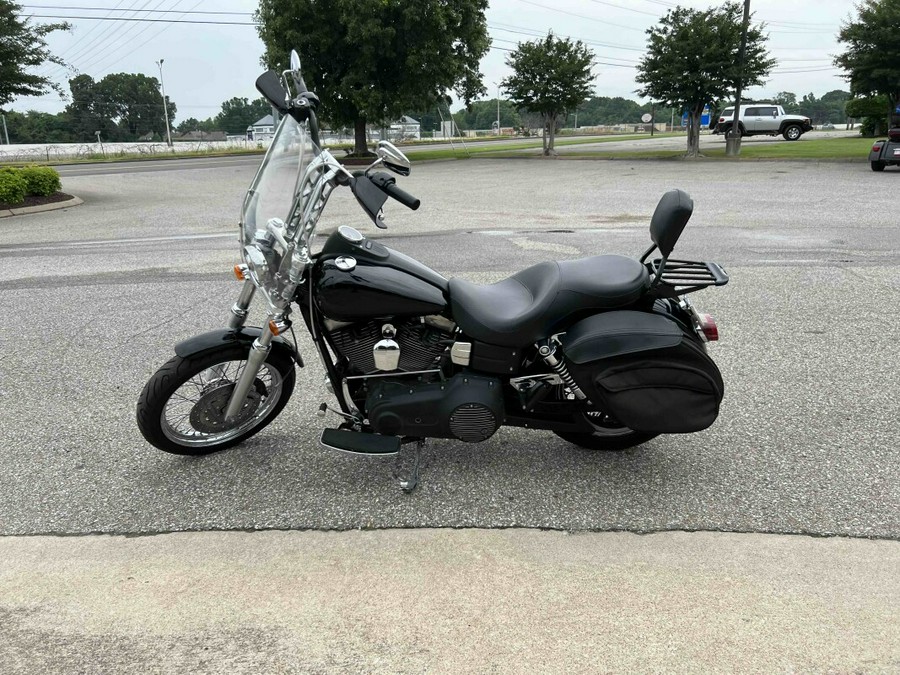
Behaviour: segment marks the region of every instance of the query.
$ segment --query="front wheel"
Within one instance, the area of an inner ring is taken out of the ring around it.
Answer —
[[[795,141],[799,139],[803,133],[801,127],[797,125],[790,125],[784,129],[783,134],[784,139],[790,141]]]
[[[289,356],[272,351],[264,362],[238,415],[234,420],[225,421],[224,412],[232,392],[246,364],[249,346],[233,344],[184,358],[176,356],[161,367],[146,383],[137,403],[137,423],[142,434],[149,443],[166,452],[182,455],[202,455],[222,450],[237,444],[261,430],[281,412],[292,394],[296,377],[294,364]]]

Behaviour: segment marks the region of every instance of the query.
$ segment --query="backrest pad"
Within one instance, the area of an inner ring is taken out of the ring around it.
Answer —
[[[666,193],[660,200],[651,219],[650,228],[650,234],[652,241],[656,244],[663,256],[668,256],[672,251],[676,243],[692,214],[693,208],[693,201],[687,193],[677,188]]]

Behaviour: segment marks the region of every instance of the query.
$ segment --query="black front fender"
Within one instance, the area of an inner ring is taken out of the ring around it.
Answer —
[[[262,335],[262,329],[258,327],[244,327],[236,330],[228,328],[219,329],[195,336],[176,344],[174,349],[177,355],[182,358],[186,358],[231,344],[245,344],[249,347],[258,336]],[[279,335],[273,339],[271,346],[272,350],[289,356],[299,367],[304,367],[303,360],[292,344]]]

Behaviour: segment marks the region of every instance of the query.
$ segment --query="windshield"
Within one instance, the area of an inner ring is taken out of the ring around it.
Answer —
[[[280,122],[271,145],[264,158],[243,202],[241,218],[242,237],[244,245],[252,244],[256,230],[265,230],[268,219],[277,218],[287,222],[290,215],[298,184],[314,154],[306,129],[306,123],[301,124],[289,115],[285,115]]]

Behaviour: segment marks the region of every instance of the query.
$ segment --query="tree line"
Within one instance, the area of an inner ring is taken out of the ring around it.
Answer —
[[[480,106],[471,121],[469,104],[487,94],[478,65],[490,47],[486,18],[487,0],[423,0],[413,3],[344,0],[339,3],[262,0],[254,16],[265,50],[263,61],[275,71],[286,69],[289,51],[295,47],[301,56],[305,81],[321,98],[324,123],[334,128],[353,128],[356,153],[367,153],[366,125],[384,124],[411,110],[428,110],[447,103],[446,92],[453,90],[467,106],[465,125],[479,126],[491,118],[486,106]],[[770,53],[765,25],[750,20],[743,65],[739,56],[743,9],[738,1],[732,0],[704,10],[674,6],[647,33],[646,50],[637,67],[637,95],[656,102],[659,107],[688,113],[688,155],[699,153],[700,120],[705,105],[730,102],[738,89],[762,85],[777,63]],[[601,122],[614,103],[596,96],[593,86],[595,55],[583,42],[550,34],[518,45],[505,59],[511,74],[500,83],[509,105],[501,105],[501,124],[525,113],[539,119],[546,136],[545,153],[552,154],[554,131],[578,111],[580,126]],[[888,125],[900,99],[900,0],[862,0],[837,35],[847,50],[833,61],[845,71],[853,98],[882,106],[878,119]],[[143,94],[155,90],[155,79],[119,81],[113,75],[96,82],[81,75],[83,88],[134,98],[129,104],[96,96],[74,99],[69,114],[80,140],[97,130],[122,138],[161,133],[161,101],[143,103]],[[31,73],[44,62],[61,63],[48,50],[44,36],[67,26],[56,24],[34,26],[22,18],[21,7],[9,0],[0,0],[0,107],[19,96],[40,95],[55,87],[49,79]],[[785,97],[782,104],[819,120],[837,122],[840,92],[830,92],[820,99],[808,95],[799,100]],[[615,116],[633,119],[635,108],[625,98]]]
[[[108,75],[97,82],[87,75],[80,75],[70,80],[70,102],[62,112],[54,114],[36,111],[20,112],[10,111],[5,113],[10,143],[79,143],[95,142],[99,131],[101,140],[112,142],[132,142],[142,140],[163,140],[166,136],[164,108],[158,80],[141,74],[119,73]],[[173,125],[177,110],[176,103],[166,96],[168,113],[173,135],[195,131],[244,135],[251,124],[271,113],[271,106],[261,97],[253,101],[236,97],[223,102],[219,113],[202,121],[192,118]]]

